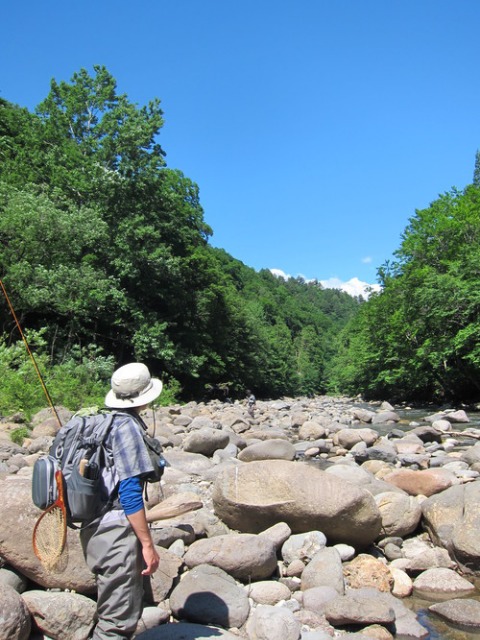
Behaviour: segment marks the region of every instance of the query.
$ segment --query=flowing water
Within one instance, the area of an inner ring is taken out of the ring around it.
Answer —
[[[427,609],[433,602],[411,597],[405,600],[405,604],[417,613],[419,621],[429,632],[428,640],[480,640],[480,631],[476,633],[452,627]],[[417,423],[421,425],[426,425],[425,418],[440,411],[431,407],[399,409],[395,406],[395,411],[401,418],[400,422],[393,425],[374,425],[376,429],[384,436],[393,428],[407,432],[413,428],[412,423]],[[470,428],[480,429],[480,411],[466,410],[470,423],[454,423],[451,430],[460,432]],[[462,449],[475,444],[480,440],[465,437],[459,439],[458,449]],[[477,590],[475,595],[468,597],[480,600],[480,580],[476,581]],[[365,405],[368,410],[372,406]]]
[[[427,608],[435,602],[420,599],[413,596],[404,600],[404,604],[416,613],[420,622],[428,632],[427,640],[480,640],[480,631],[476,633],[452,627],[432,613]],[[406,432],[418,425],[429,425],[425,418],[442,411],[438,408],[430,407],[402,408],[395,407],[395,412],[401,417],[400,422],[391,425],[376,425],[372,427],[382,435],[386,435],[393,429]],[[452,431],[460,432],[470,428],[480,429],[480,411],[465,409],[470,421],[470,423],[453,423]],[[458,451],[478,443],[478,439],[462,437],[458,438]],[[367,403],[355,403],[355,406],[370,410],[379,410]],[[480,601],[480,579],[476,581],[477,591],[472,597]]]

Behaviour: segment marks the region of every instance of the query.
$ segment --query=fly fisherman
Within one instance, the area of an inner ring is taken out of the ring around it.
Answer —
[[[113,461],[112,470],[102,470],[104,483],[113,492],[118,492],[118,498],[114,501],[111,509],[81,530],[80,534],[83,551],[87,565],[96,576],[98,621],[91,640],[132,639],[143,610],[143,577],[152,575],[158,569],[159,561],[146,519],[143,497],[143,489],[146,479],[154,470],[153,465],[142,436],[142,430],[147,428],[140,416],[141,412],[161,394],[163,382],[151,376],[147,367],[140,363],[130,363],[116,370],[111,379],[111,389],[106,396],[104,405],[115,410],[115,421],[106,441],[106,451]]]

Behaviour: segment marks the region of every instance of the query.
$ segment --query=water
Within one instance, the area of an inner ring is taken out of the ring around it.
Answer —
[[[475,633],[456,628],[448,624],[443,620],[427,609],[433,603],[413,597],[411,597],[404,603],[416,612],[419,621],[429,632],[428,640],[480,640],[480,631]],[[393,426],[388,425],[375,426],[382,435],[386,435],[393,428],[407,432],[413,428],[411,422],[427,425],[425,418],[440,411],[430,407],[424,407],[408,409],[395,408],[396,413],[400,416],[401,420]],[[462,432],[466,429],[472,428],[480,429],[480,412],[466,410],[470,423],[452,423],[452,431]],[[458,449],[475,444],[479,440],[465,437],[459,439]],[[474,598],[480,600],[480,592],[477,588],[477,593]]]
[[[428,640],[480,640],[480,631],[476,632],[467,631],[451,626],[427,609],[433,602],[422,600],[411,596],[403,602],[416,613],[419,621],[429,631]],[[400,430],[406,432],[415,427],[410,423],[417,423],[421,425],[429,425],[425,418],[441,411],[437,408],[428,407],[404,408],[395,407],[395,411],[401,418],[400,422],[393,425],[374,425],[375,429],[382,435],[386,435],[393,429]],[[461,432],[470,428],[480,429],[480,412],[466,410],[470,423],[452,423],[452,431]],[[479,439],[458,437],[458,449],[462,449],[477,443]],[[480,579],[477,583],[477,591],[473,598],[480,600]],[[371,410],[379,409],[366,403],[363,408]]]

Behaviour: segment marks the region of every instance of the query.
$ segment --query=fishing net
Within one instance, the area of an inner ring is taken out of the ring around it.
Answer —
[[[42,514],[36,524],[33,534],[33,548],[35,554],[45,568],[52,572],[57,566],[64,550],[66,538],[66,513],[61,507],[55,503]]]
[[[56,477],[58,493],[58,497],[54,504],[47,508],[37,521],[34,528],[32,541],[34,553],[46,570],[53,571],[59,568],[59,562],[62,557],[66,542],[67,516],[63,493],[63,484],[61,472],[57,472]]]

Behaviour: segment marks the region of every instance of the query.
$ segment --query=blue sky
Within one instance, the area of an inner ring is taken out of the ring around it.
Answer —
[[[167,166],[180,169],[199,185],[206,221],[215,231],[211,241],[254,269],[269,268],[294,276],[340,283],[353,280],[376,283],[376,271],[400,245],[402,233],[412,215],[452,187],[464,188],[472,179],[476,149],[480,149],[480,37],[480,3],[476,0],[173,0],[50,2],[0,2],[3,29],[0,47],[0,97],[32,109],[47,95],[51,78],[68,81],[82,66],[91,72],[94,64],[104,64],[117,80],[119,91],[141,106],[156,96],[161,99],[165,122],[159,139],[167,154]]]

